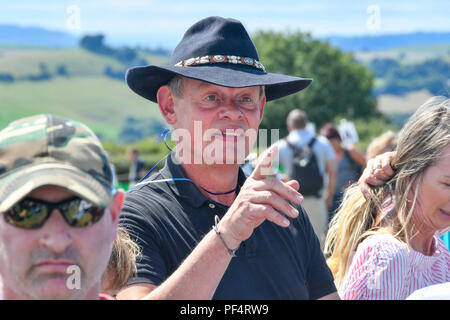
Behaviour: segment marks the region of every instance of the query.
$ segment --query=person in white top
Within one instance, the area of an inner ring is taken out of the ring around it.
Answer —
[[[297,109],[293,109],[289,114],[287,118],[287,125],[289,133],[286,139],[282,139],[277,142],[279,153],[279,163],[281,168],[289,179],[298,179],[294,175],[292,161],[294,154],[294,150],[289,145],[299,148],[303,148],[309,144],[314,137],[316,139],[311,147],[312,151],[316,157],[318,168],[322,177],[323,186],[317,195],[307,195],[302,188],[302,183],[310,183],[310,181],[299,181],[300,185],[300,190],[304,197],[303,205],[313,226],[315,232],[319,239],[322,249],[328,228],[328,209],[332,204],[335,186],[336,177],[335,164],[334,160],[336,156],[332,146],[325,137],[319,136],[315,137],[314,134],[307,129],[308,119],[307,115],[303,110]]]

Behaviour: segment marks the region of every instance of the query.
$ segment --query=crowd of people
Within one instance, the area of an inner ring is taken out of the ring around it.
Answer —
[[[300,109],[293,110],[287,117],[288,136],[271,146],[258,157],[254,169],[246,175],[236,160],[241,141],[247,156],[255,143],[240,131],[257,131],[262,119],[266,102],[299,92],[309,86],[313,79],[268,73],[260,61],[256,49],[243,25],[238,20],[210,17],[201,20],[188,29],[173,53],[169,66],[132,67],[127,73],[126,82],[134,92],[158,105],[162,115],[172,129],[190,133],[177,142],[177,146],[167,157],[163,168],[145,178],[125,193],[114,186],[114,173],[107,154],[95,134],[83,124],[53,115],[41,115],[17,120],[0,131],[0,283],[2,299],[360,299],[403,299],[450,298],[446,289],[450,280],[450,253],[440,236],[450,228],[450,99],[436,97],[419,108],[398,134],[388,133],[373,141],[366,155],[352,145],[344,144],[336,126],[326,123],[316,135],[307,130],[308,115]],[[196,138],[197,123],[203,131],[215,132],[199,144]],[[137,180],[140,164],[136,153],[131,156],[136,160],[131,178]],[[190,162],[189,158],[204,160]]]

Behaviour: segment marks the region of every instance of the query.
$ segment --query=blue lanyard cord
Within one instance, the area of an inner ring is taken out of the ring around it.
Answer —
[[[164,135],[164,143],[167,149],[171,151],[173,150],[168,146],[166,142],[167,136],[170,131],[170,129],[165,129],[158,137],[156,140],[157,143]],[[166,155],[166,156],[159,160],[155,166],[149,170],[149,172],[138,182],[140,183],[148,177],[159,164],[162,160],[166,159],[168,155]]]
[[[135,186],[142,183],[153,171],[159,164],[162,160],[166,159],[169,154],[168,154],[157,162],[156,165],[153,166],[153,168],[151,168],[147,174],[140,180],[138,184],[135,185]]]
[[[153,171],[159,164],[162,160],[166,159],[167,157],[170,153],[158,161],[156,165],[154,165],[144,177],[140,180],[138,184],[134,185],[132,188],[139,186],[148,184],[153,183],[165,182],[174,181],[187,181],[191,182],[195,184],[191,179],[185,178],[175,178],[156,180],[148,181],[144,182],[144,181]],[[172,153],[172,149],[167,145],[166,140],[167,136],[170,131],[169,129],[165,129],[159,136],[156,140],[157,143],[164,135],[164,143],[167,149],[169,149]],[[229,194],[235,192],[237,188],[235,188],[229,191],[222,193],[215,193],[208,190],[200,186],[203,190],[210,194],[215,195],[222,195]]]
[[[159,136],[156,140],[157,143],[160,139],[160,138],[164,136],[164,143],[167,149],[169,149],[171,151],[173,150],[168,146],[166,142],[167,136],[170,131],[170,129],[165,129]]]

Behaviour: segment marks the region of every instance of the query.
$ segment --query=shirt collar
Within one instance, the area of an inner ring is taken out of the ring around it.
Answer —
[[[170,181],[168,185],[175,195],[184,199],[192,205],[197,208],[201,207],[206,201],[213,201],[206,197],[197,187],[193,182],[187,181],[182,181],[176,180],[174,181]],[[176,156],[172,151],[166,159],[165,166],[161,169],[160,173],[164,179],[170,179],[177,178],[188,179],[185,174],[181,166],[175,163],[172,157]],[[237,193],[239,193],[241,187],[244,183],[246,179],[245,174],[241,168],[239,168],[238,176],[238,180]]]

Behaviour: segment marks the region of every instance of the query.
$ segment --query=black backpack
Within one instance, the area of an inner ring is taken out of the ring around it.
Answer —
[[[316,156],[312,150],[312,147],[317,138],[313,137],[309,144],[303,148],[298,148],[285,139],[286,143],[293,151],[291,176],[288,178],[297,180],[299,182],[300,186],[299,192],[305,196],[315,196],[320,197],[320,192],[324,184],[322,176],[320,172]]]

